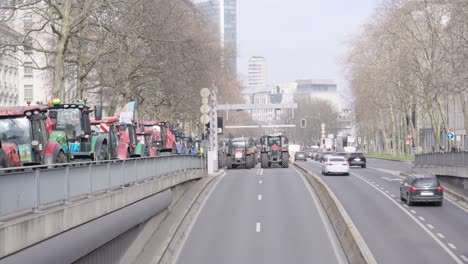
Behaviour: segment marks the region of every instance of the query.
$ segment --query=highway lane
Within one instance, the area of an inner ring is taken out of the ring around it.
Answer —
[[[310,161],[302,164],[319,175],[324,179],[341,202],[354,222],[376,259],[380,263],[468,263],[468,231],[467,212],[445,200],[443,207],[420,205],[409,207],[399,200],[399,187],[402,181],[397,176],[374,169],[351,168],[351,176],[321,176],[321,163]],[[371,162],[367,167],[379,167],[395,171],[401,168],[391,164],[402,164],[389,161]]]
[[[240,169],[228,170],[226,175],[211,194],[194,225],[180,253],[177,263],[182,264],[188,263],[195,264],[241,263],[246,264],[253,263],[296,263],[343,263],[337,244],[336,237],[331,229],[327,229],[316,205],[301,176],[293,168],[285,169],[281,168],[263,169],[256,168],[250,170]]]

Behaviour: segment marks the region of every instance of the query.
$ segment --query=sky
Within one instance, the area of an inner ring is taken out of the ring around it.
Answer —
[[[248,59],[252,56],[264,56],[267,62],[267,81],[269,85],[301,79],[332,79],[338,82],[338,90],[345,91],[347,87],[343,71],[343,61],[351,38],[359,33],[362,26],[370,17],[379,3],[379,0],[245,0],[237,0],[238,52],[238,71],[241,79],[246,84]]]

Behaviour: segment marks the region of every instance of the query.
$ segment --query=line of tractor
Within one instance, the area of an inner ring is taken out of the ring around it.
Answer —
[[[47,104],[31,106],[29,101],[28,106],[12,107],[0,107],[0,168],[55,164],[79,161],[95,161],[117,159],[126,159],[134,157],[152,157],[160,155],[168,155],[181,153],[180,145],[183,141],[170,122],[162,121],[152,121],[138,122],[134,120],[123,122],[121,117],[102,117],[99,110],[95,112],[95,119],[91,120],[90,115],[93,111],[90,106],[86,104],[86,100],[78,100],[71,102],[63,102],[55,98]]]

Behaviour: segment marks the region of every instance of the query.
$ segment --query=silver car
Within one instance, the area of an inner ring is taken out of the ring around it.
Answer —
[[[327,157],[322,166],[322,173],[323,175],[336,174],[340,174],[349,175],[349,164],[345,158],[341,156],[327,156]]]

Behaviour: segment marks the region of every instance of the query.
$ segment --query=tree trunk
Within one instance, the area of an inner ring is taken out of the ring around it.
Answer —
[[[65,0],[63,6],[63,13],[62,22],[58,36],[55,58],[54,73],[54,77],[53,98],[65,98],[64,81],[64,73],[65,55],[67,48],[70,36],[71,24],[71,0]]]
[[[116,109],[118,102],[119,97],[120,99],[120,93],[114,93],[114,94],[110,103],[108,110],[108,116],[114,116],[115,114]]]

